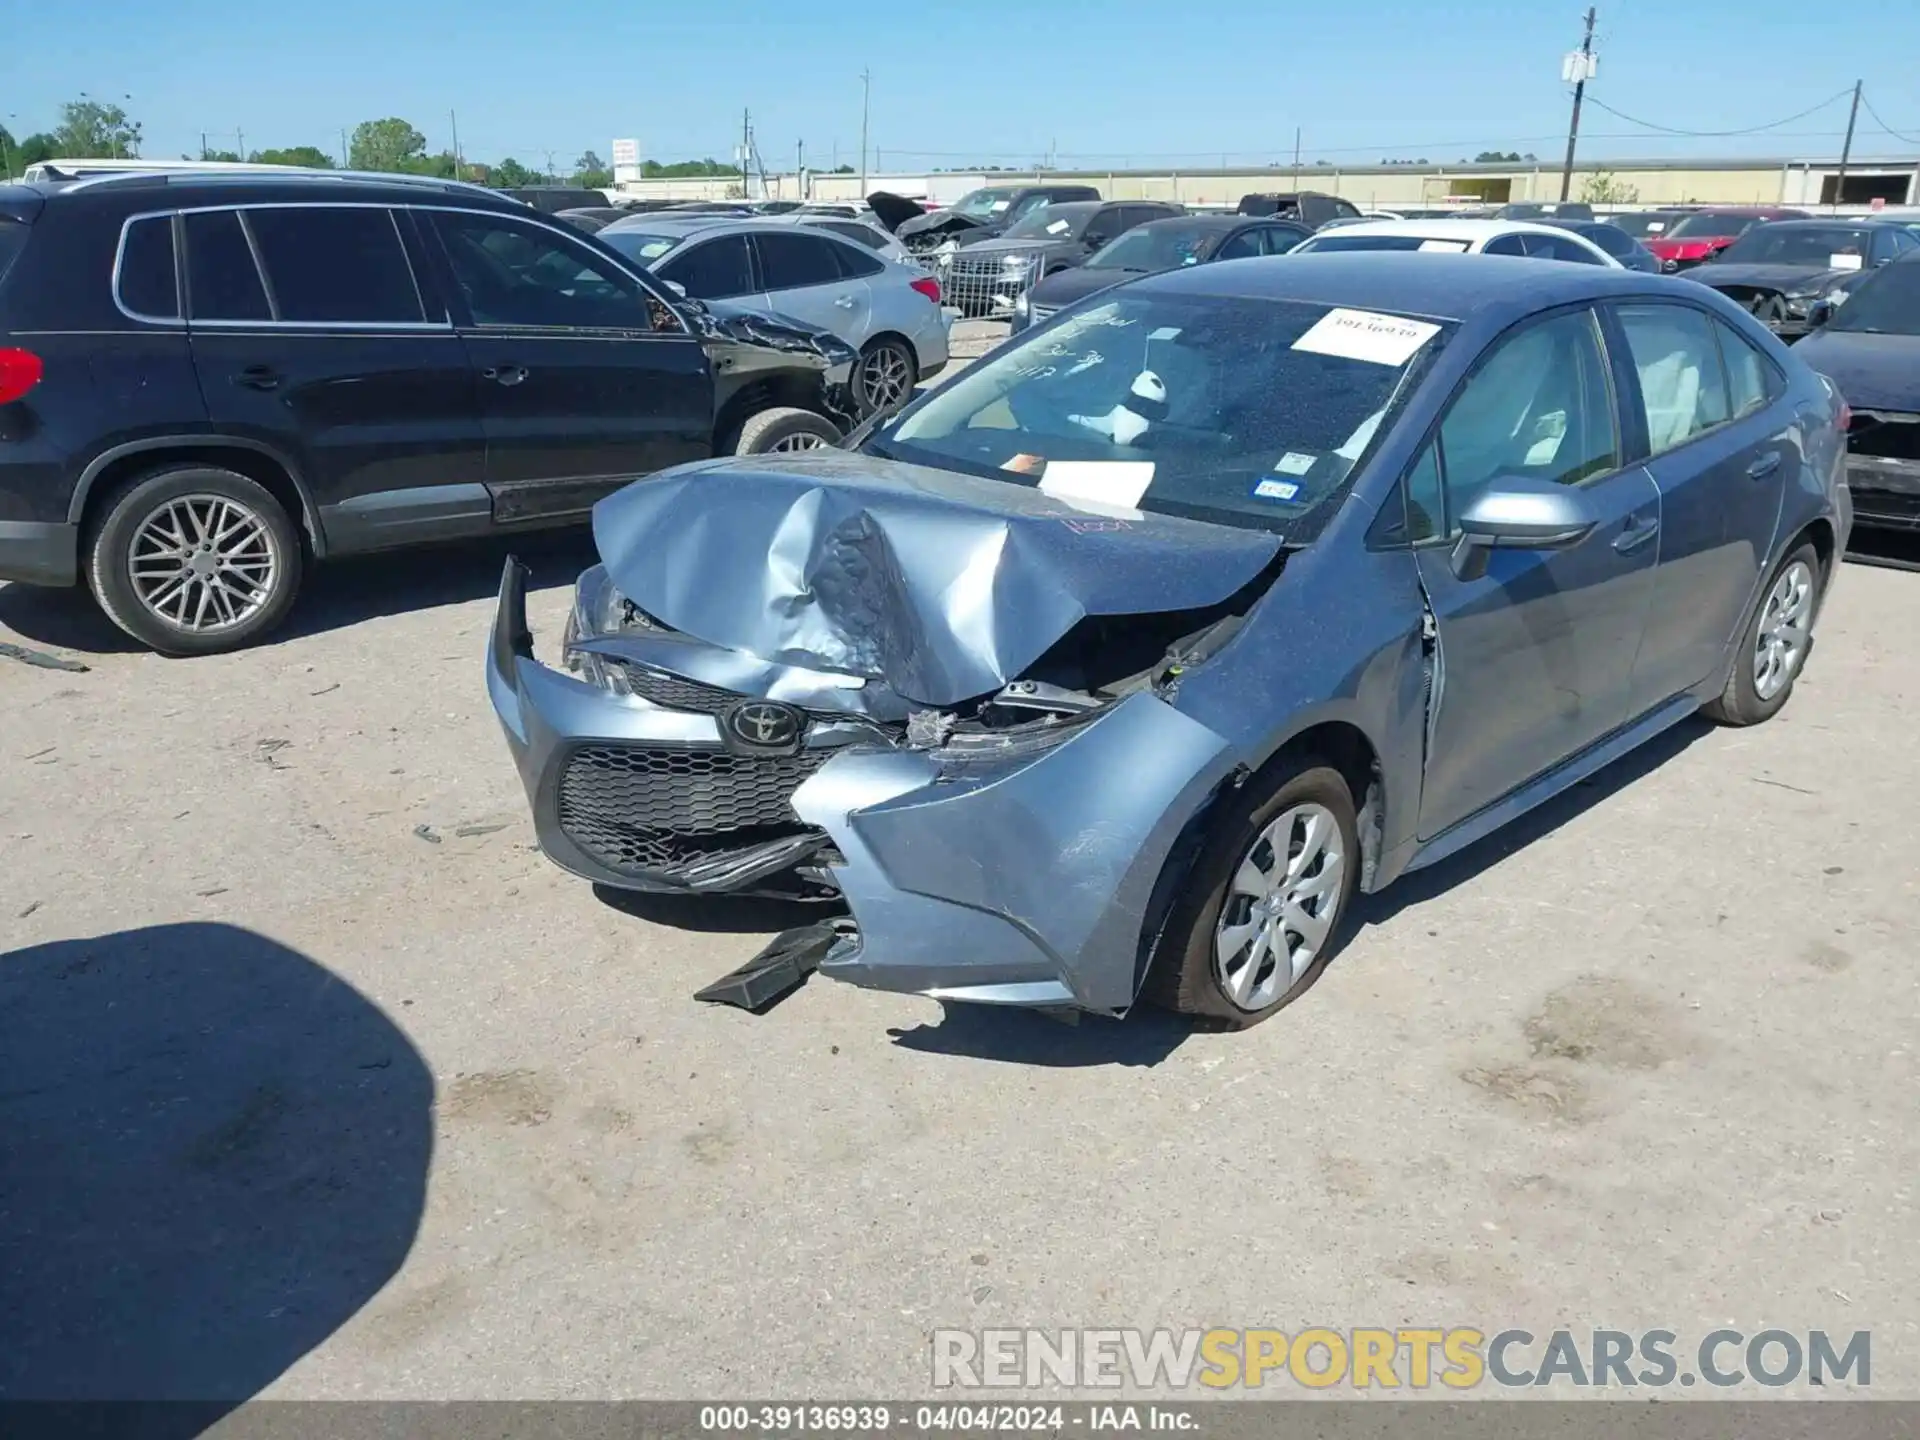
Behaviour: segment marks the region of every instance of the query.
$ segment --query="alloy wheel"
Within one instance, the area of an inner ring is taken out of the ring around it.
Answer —
[[[134,534],[128,552],[129,577],[139,602],[154,616],[174,630],[199,634],[229,630],[252,617],[272,598],[281,573],[279,548],[264,518],[248,506],[227,496],[199,493],[173,498],[147,516]]]
[[[1328,808],[1310,801],[1287,809],[1260,832],[1243,857],[1229,885],[1216,928],[1214,948],[1215,977],[1227,998],[1242,1011],[1259,1011],[1275,1003],[1297,986],[1330,940],[1341,901],[1346,860],[1339,824]]]
[[[875,348],[861,359],[858,374],[860,398],[869,411],[885,410],[900,402],[910,392],[912,385],[912,363],[902,348],[892,343],[886,343]]]
[[[826,448],[827,442],[821,436],[805,433],[786,436],[775,443],[769,448],[772,453],[805,451],[819,448]]]
[[[1778,576],[1764,602],[1753,655],[1754,688],[1760,700],[1771,701],[1792,681],[1808,650],[1815,583],[1811,568],[1803,561],[1795,561]]]

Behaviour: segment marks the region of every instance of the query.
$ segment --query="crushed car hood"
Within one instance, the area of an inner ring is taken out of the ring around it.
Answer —
[[[1027,486],[840,451],[696,462],[635,483],[595,505],[592,530],[606,569],[620,592],[654,619],[690,637],[775,663],[871,679],[919,705],[948,706],[991,693],[1018,677],[1084,618],[1196,610],[1226,601],[1258,577],[1282,549],[1276,535],[1168,516],[1077,507]]]
[[[1784,291],[1824,285],[1857,278],[1861,272],[1819,266],[1763,263],[1732,263],[1716,261],[1687,272],[1687,278],[1717,288],[1726,285],[1746,286]]]
[[[914,201],[890,192],[880,191],[866,196],[866,203],[876,217],[888,230],[897,232],[900,226],[907,221],[927,215],[926,209]]]
[[[982,230],[997,231],[997,228],[954,211],[949,210],[923,214],[906,220],[895,229],[896,236],[903,240],[922,234],[946,234],[963,235]]]
[[[1794,356],[1834,382],[1849,405],[1858,409],[1920,412],[1920,336],[1820,329],[1794,347]]]

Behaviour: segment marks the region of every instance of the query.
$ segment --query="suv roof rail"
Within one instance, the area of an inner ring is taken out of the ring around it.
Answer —
[[[520,203],[494,189],[476,183],[439,177],[362,171],[212,162],[182,162],[160,169],[106,171],[98,174],[76,176],[68,189],[97,188],[133,184],[205,182],[211,180],[239,182],[269,180],[296,183],[328,182],[351,184],[401,185],[452,193],[482,195],[509,203]]]

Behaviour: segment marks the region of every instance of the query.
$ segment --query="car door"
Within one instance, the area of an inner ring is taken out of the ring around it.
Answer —
[[[1767,399],[1784,389],[1784,376],[1740,335],[1705,311],[1677,301],[1637,300],[1609,307],[1608,320],[1629,363],[1624,383],[1628,430],[1661,494],[1660,562],[1653,603],[1660,622],[1647,630],[1635,668],[1636,708],[1644,711],[1714,675],[1750,606],[1771,552],[1789,475],[1800,460],[1792,421]],[[1742,406],[1732,405],[1724,353],[1741,376]],[[1755,396],[1756,361],[1761,388]]]
[[[1287,253],[1309,238],[1311,232],[1302,227],[1282,225],[1271,225],[1260,228],[1259,234],[1264,253],[1268,255],[1278,255]]]
[[[790,231],[755,230],[749,237],[759,268],[760,301],[775,314],[785,315],[828,331],[859,349],[872,331],[872,297],[867,280],[847,277],[837,257],[838,241],[796,228]]]
[[[184,215],[190,342],[209,416],[215,428],[262,442],[291,462],[307,486],[330,548],[344,551],[485,527],[485,437],[467,357],[431,284],[422,285],[395,212],[386,206],[300,204],[200,210]]]
[[[714,409],[712,380],[705,351],[668,305],[613,259],[555,225],[492,212],[422,207],[417,213],[438,237],[439,253],[455,302],[457,328],[476,377],[487,447],[486,478],[496,524],[539,522],[582,515],[597,499],[638,476],[710,454]]]
[[[1430,839],[1589,746],[1628,719],[1632,660],[1647,621],[1658,532],[1659,493],[1643,467],[1626,462],[1605,349],[1594,312],[1582,306],[1528,322],[1493,342],[1451,400],[1437,428],[1406,477],[1410,537],[1435,623],[1437,664],[1419,834]],[[1495,549],[1483,573],[1462,579],[1452,561],[1463,507],[1503,476],[1581,486],[1601,523],[1572,546],[1550,550]]]

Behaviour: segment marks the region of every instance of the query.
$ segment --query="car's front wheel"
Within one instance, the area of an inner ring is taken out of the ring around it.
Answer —
[[[828,447],[838,443],[842,433],[829,419],[812,411],[789,407],[777,407],[754,414],[743,425],[736,443],[735,454],[742,455],[791,452]]]
[[[245,647],[278,625],[292,606],[301,581],[303,559],[298,532],[282,504],[264,486],[236,472],[195,464],[163,467],[133,481],[111,501],[91,535],[88,556],[90,586],[103,611],[119,628],[161,654],[176,656],[211,654]]]
[[[1784,558],[1771,577],[1744,631],[1722,694],[1703,709],[1709,718],[1731,726],[1755,725],[1770,718],[1786,705],[1810,649],[1821,589],[1821,564],[1814,546],[1804,543]]]
[[[1327,966],[1341,941],[1360,868],[1356,806],[1341,772],[1312,757],[1248,784],[1228,805],[1196,862],[1185,898],[1178,901],[1149,974],[1147,1000],[1239,1030],[1259,1023],[1299,997]]]

